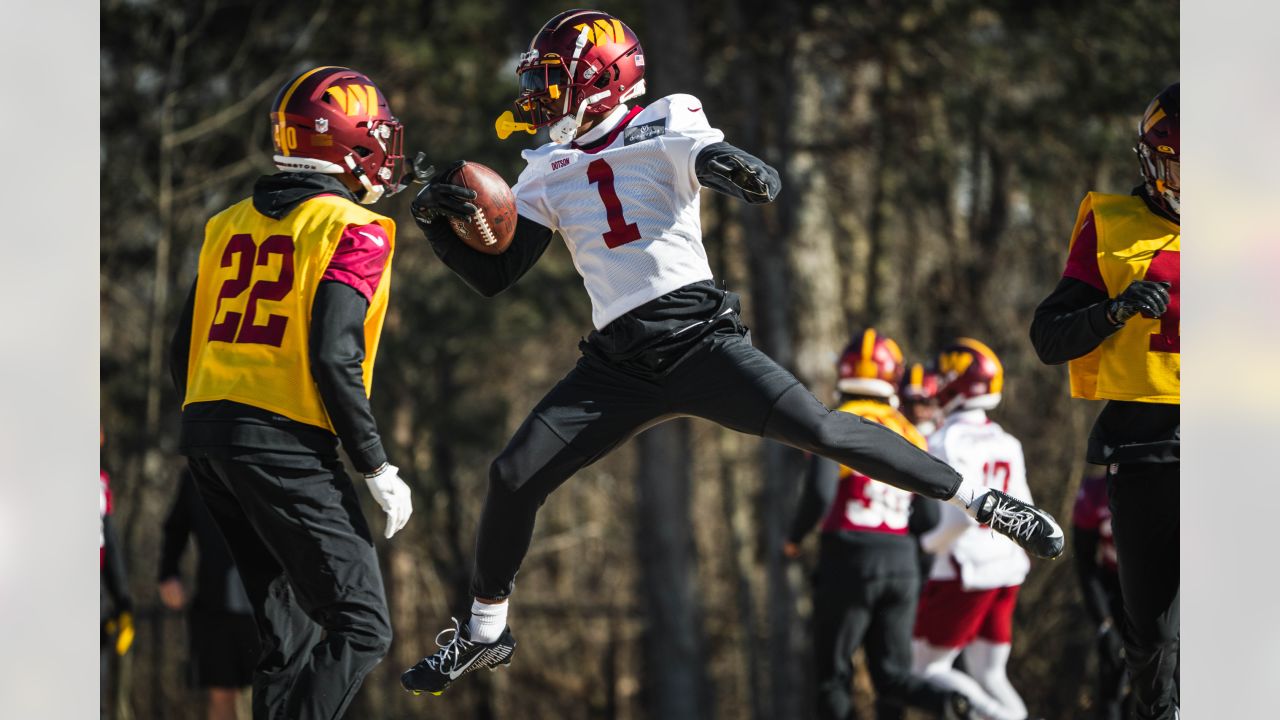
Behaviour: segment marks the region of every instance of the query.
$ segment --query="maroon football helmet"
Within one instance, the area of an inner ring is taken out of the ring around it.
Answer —
[[[1003,367],[995,353],[986,345],[974,339],[961,337],[941,349],[937,362],[939,377],[938,401],[944,412],[951,412],[957,409],[992,409],[1000,402],[1004,376]]]
[[[878,335],[874,329],[868,328],[849,343],[841,354],[838,365],[837,390],[842,393],[887,398],[896,398],[896,388],[904,373],[903,356],[897,343],[890,338]]]
[[[602,115],[644,92],[644,57],[638,38],[629,27],[609,14],[590,10],[570,10],[555,16],[542,27],[532,40],[527,51],[521,55],[517,72],[521,91],[515,102],[515,119],[531,129],[550,125],[552,142],[562,143],[573,140],[585,114]]]
[[[938,373],[931,367],[921,363],[913,363],[908,365],[901,382],[898,392],[903,413],[922,433],[929,434],[936,426],[936,420],[940,410],[937,403],[938,385]]]
[[[920,402],[928,402],[936,400],[938,392],[938,374],[933,368],[920,363],[911,363],[904,373],[899,390],[899,395],[903,401]]]
[[[368,205],[397,191],[403,132],[402,124],[392,115],[385,97],[366,75],[345,67],[325,66],[305,71],[287,82],[280,90],[272,105],[271,115],[275,165],[282,170],[348,175],[364,188],[359,201]]]
[[[1180,172],[1179,83],[1174,83],[1165,89],[1150,102],[1140,122],[1138,140],[1134,150],[1139,155],[1140,169],[1148,196],[1176,216],[1180,216],[1179,190],[1180,186]]]

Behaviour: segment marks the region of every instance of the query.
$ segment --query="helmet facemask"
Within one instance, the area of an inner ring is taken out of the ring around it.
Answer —
[[[515,101],[514,120],[499,120],[499,137],[506,137],[511,130],[533,131],[548,126],[553,143],[568,143],[576,137],[588,113],[603,115],[644,92],[643,58],[639,44],[633,33],[615,18],[591,11],[569,11],[548,22],[531,43],[529,50],[521,55],[517,69],[521,92]]]
[[[1151,101],[1138,124],[1138,137],[1135,151],[1139,157],[1140,172],[1143,178],[1145,190],[1149,198],[1176,216],[1180,216],[1180,99],[1179,83],[1173,83]]]
[[[568,81],[572,76],[561,58],[549,56],[540,62],[519,69],[520,95],[515,102],[517,120],[527,123],[531,128],[549,127],[550,139],[556,143],[563,144],[573,140],[590,106],[608,98],[611,94],[607,82],[610,70],[598,73],[589,65],[583,73],[587,78],[598,77],[598,82],[576,83]]]
[[[363,186],[364,192],[359,199],[360,204],[371,205],[381,199],[395,194],[403,188],[397,181],[403,156],[402,149],[403,125],[397,120],[372,120],[368,125],[370,138],[379,148],[381,160],[377,159],[379,154],[364,146],[355,146],[344,158],[349,173]]]
[[[1139,142],[1135,149],[1139,157],[1142,174],[1148,191],[1155,198],[1161,199],[1175,215],[1180,215],[1180,164],[1178,155],[1164,152],[1159,148],[1154,148],[1146,142]]]

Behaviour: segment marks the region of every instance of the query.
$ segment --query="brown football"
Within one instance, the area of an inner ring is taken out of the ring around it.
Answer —
[[[479,209],[470,219],[450,218],[449,222],[456,235],[468,245],[480,252],[496,255],[504,252],[509,246],[513,238],[517,220],[515,197],[511,189],[499,174],[485,165],[472,162],[467,162],[444,181],[476,191],[477,199],[470,201]]]

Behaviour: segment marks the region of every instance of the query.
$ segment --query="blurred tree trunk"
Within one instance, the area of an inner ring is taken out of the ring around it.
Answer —
[[[762,715],[773,718],[804,717],[803,634],[799,631],[795,608],[798,585],[781,550],[790,513],[790,501],[802,462],[801,453],[778,443],[765,441],[761,450],[762,485],[758,506],[758,546],[765,565],[767,675],[769,692]],[[731,5],[725,14],[730,37],[742,39],[735,46],[733,81],[746,112],[735,143],[779,168],[784,179],[789,170],[778,161],[789,156],[791,140],[787,133],[795,108],[795,86],[787,70],[794,55],[796,22],[794,6],[754,1],[743,6]],[[791,297],[792,269],[785,249],[797,196],[784,186],[778,201],[765,209],[739,204],[738,217],[747,251],[753,302],[748,314],[754,319],[754,343],[784,367],[795,367],[796,352],[788,309]],[[762,127],[761,117],[768,119],[769,127]]]
[[[646,621],[643,642],[642,696],[651,717],[699,719],[713,717],[713,695],[706,669],[697,574],[696,546],[691,524],[689,421],[675,420],[653,427],[637,438],[637,550],[639,555],[641,592]],[[687,5],[677,0],[650,0],[645,7],[651,25],[664,31],[647,36],[645,47],[651,98],[678,92],[698,93],[700,88],[693,70],[693,39]]]
[[[712,717],[711,696],[705,667],[697,575],[696,548],[692,531],[690,507],[690,471],[687,420],[677,419],[653,428],[638,436],[637,547],[640,564],[640,593],[647,622],[643,638],[643,669],[642,686],[649,715],[655,718],[696,720]]]

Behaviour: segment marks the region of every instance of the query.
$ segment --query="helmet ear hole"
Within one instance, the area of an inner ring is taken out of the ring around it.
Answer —
[[[362,146],[354,146],[352,149],[359,157],[364,158],[368,157],[373,154],[373,151],[366,147]]]

